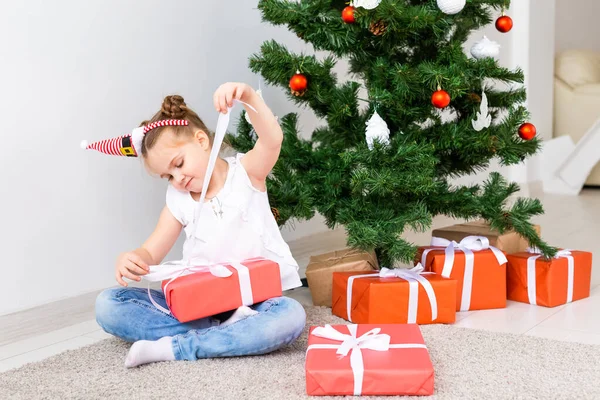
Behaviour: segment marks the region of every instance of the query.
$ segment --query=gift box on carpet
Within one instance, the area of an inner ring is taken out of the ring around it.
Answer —
[[[279,266],[276,262],[264,259],[252,259],[237,263],[233,262],[221,265],[191,267],[183,265],[162,265],[153,272],[153,276],[149,280],[162,281],[162,287],[169,310],[165,310],[150,297],[150,299],[156,307],[174,316],[179,322],[186,322],[214,315],[235,309],[243,305],[252,305],[282,295],[282,289]]]
[[[433,237],[431,246],[418,248],[416,263],[420,262],[427,271],[432,271],[444,277],[456,280],[457,293],[456,302],[456,311],[462,311],[500,308],[506,307],[506,255],[500,250],[490,245],[488,239],[482,236],[467,236],[458,243],[441,238]]]
[[[352,249],[344,249],[315,256],[311,256],[306,271],[306,277],[314,305],[331,307],[332,291],[332,276],[333,272],[342,271],[374,271],[379,267],[375,253]]]
[[[491,228],[489,224],[483,220],[478,220],[466,223],[458,224],[437,229],[432,231],[432,237],[438,237],[453,241],[459,242],[467,236],[483,236],[488,238],[490,245],[503,251],[508,254],[513,253],[526,251],[529,245],[527,240],[514,231],[508,231],[502,234],[498,231]],[[540,225],[532,225],[539,236],[541,230]]]
[[[553,259],[546,259],[535,249],[529,249],[530,251],[508,255],[507,274],[507,281],[508,299],[521,302],[548,307],[553,307],[589,297],[590,293],[592,262],[592,253],[583,251],[569,250],[560,250]]]
[[[443,323],[455,323],[456,311],[456,281],[442,277],[433,273],[423,273],[423,268],[419,265],[412,269],[396,269],[392,270],[384,268],[379,272],[368,274],[353,272],[334,272],[333,277],[332,308],[333,314],[352,322],[365,324],[415,323],[420,324]]]
[[[305,366],[307,395],[417,395],[424,396],[433,394],[434,384],[434,370],[418,324],[351,324],[349,325],[328,325],[310,328]]]

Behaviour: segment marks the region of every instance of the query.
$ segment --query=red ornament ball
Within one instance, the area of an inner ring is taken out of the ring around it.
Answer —
[[[296,93],[300,93],[304,92],[307,88],[307,80],[306,76],[298,72],[294,75],[293,75],[291,79],[290,78],[289,86],[292,91]]]
[[[509,16],[503,15],[497,19],[495,25],[497,30],[503,33],[507,33],[508,32],[512,29],[513,25],[513,21]]]
[[[431,100],[433,105],[438,108],[443,108],[447,107],[450,103],[451,99],[449,94],[445,91],[440,89],[433,93]]]
[[[524,140],[530,140],[534,138],[536,134],[536,128],[533,124],[529,123],[525,123],[520,126],[519,131],[519,136]]]
[[[345,23],[354,23],[355,19],[354,15],[355,9],[353,6],[346,6],[342,11],[342,18]]]

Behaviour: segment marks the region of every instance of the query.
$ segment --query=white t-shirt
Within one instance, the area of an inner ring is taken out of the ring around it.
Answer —
[[[208,265],[261,257],[277,262],[280,267],[282,289],[286,290],[301,286],[301,282],[298,273],[298,265],[291,253],[289,247],[282,237],[270,207],[267,192],[262,192],[253,186],[240,160],[245,154],[239,153],[234,157],[225,158],[229,165],[227,176],[224,186],[217,195],[203,205],[198,221],[199,229],[195,232],[196,240],[192,240],[193,229],[192,222],[195,209],[198,205],[189,192],[179,191],[169,184],[166,196],[166,204],[171,213],[184,227],[186,238],[183,248],[184,260],[190,259],[197,265]]]

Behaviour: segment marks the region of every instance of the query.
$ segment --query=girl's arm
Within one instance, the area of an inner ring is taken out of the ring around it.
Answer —
[[[182,225],[173,216],[166,206],[161,213],[155,230],[141,247],[133,251],[122,253],[117,259],[115,267],[115,278],[120,285],[126,287],[129,285],[122,279],[125,277],[134,281],[141,281],[140,275],[146,275],[149,271],[149,265],[158,265],[170,250],[176,241],[182,229]]]
[[[150,265],[156,265],[160,264],[176,242],[181,232],[182,226],[180,222],[175,218],[165,205],[160,215],[159,219],[154,231],[141,247],[134,251]]]
[[[241,161],[254,186],[262,190],[266,188],[266,178],[277,161],[280,152],[283,139],[282,130],[273,113],[256,92],[249,86],[243,83],[227,83],[218,88],[214,96],[215,108],[220,112],[227,112],[227,107],[233,106],[233,99],[237,99],[249,104],[254,108],[256,112],[244,104],[258,138],[253,149],[247,152]]]

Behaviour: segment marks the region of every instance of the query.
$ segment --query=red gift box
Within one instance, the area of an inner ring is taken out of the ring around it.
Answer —
[[[529,251],[508,255],[507,281],[508,299],[521,302],[548,307],[554,307],[589,297],[590,293],[592,262],[592,253],[583,251],[569,250],[560,250],[553,259],[546,259],[535,249],[528,249]]]
[[[462,311],[501,308],[506,308],[506,256],[504,252],[494,247],[489,245],[489,240],[483,236],[467,236],[460,243],[452,242],[442,238],[433,237],[431,246],[418,248],[417,257],[428,272],[432,271],[446,278],[455,279],[457,283],[456,311]]]
[[[419,327],[415,324],[360,324],[356,325],[327,325],[323,327],[310,327],[305,367],[306,373],[306,389],[308,395],[432,395],[434,387],[434,370]]]
[[[243,305],[252,305],[282,295],[282,289],[279,266],[276,262],[264,259],[253,259],[227,265],[223,265],[208,267],[193,267],[189,268],[181,267],[174,277],[162,281],[162,288],[171,313],[179,322],[186,322],[218,314],[227,311],[233,310]],[[191,273],[184,276],[177,276],[183,272]]]
[[[372,324],[383,323],[416,323],[420,325],[435,323],[454,323],[456,315],[456,281],[444,278],[436,274],[423,272],[420,265],[412,269],[395,269],[391,270],[384,267],[379,273],[367,274],[360,272],[333,272],[332,309],[331,313],[354,323],[368,323]]]

